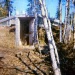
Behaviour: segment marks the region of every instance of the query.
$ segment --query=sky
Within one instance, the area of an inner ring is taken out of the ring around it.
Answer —
[[[23,12],[21,11],[26,11],[28,2],[27,0],[14,0],[13,7],[16,9],[14,10],[13,11],[13,16],[15,14],[15,10],[21,13]],[[49,14],[50,12],[50,17],[54,17],[53,18],[56,16],[56,12],[58,4],[58,0],[46,0],[46,6],[48,10]],[[62,11],[65,11],[64,8],[64,6]],[[64,12],[63,13],[63,20],[64,18]]]
[[[13,16],[15,13],[15,11],[17,11],[21,13],[22,11],[26,11],[28,2],[27,0],[14,0],[13,3],[14,10],[13,11]]]

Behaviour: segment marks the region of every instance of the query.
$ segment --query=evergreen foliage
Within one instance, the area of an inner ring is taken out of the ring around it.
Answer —
[[[60,17],[60,6],[61,0],[58,0],[58,6],[56,14],[56,18],[59,19]]]
[[[12,5],[13,1],[11,0],[2,0],[0,3],[0,17],[8,16],[11,15],[11,14],[13,10],[13,6]],[[10,13],[9,14],[9,12],[10,12]]]
[[[28,4],[27,13],[30,15],[34,15],[36,11],[38,15],[39,13],[40,15],[40,7],[39,0],[28,0]]]
[[[5,7],[7,12],[7,16],[11,15],[13,8],[12,3],[14,2],[11,0],[5,0]],[[9,13],[10,11],[10,15]]]

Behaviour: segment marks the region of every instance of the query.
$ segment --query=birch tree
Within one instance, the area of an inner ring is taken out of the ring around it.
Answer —
[[[70,10],[69,12],[70,6],[70,0],[66,0],[66,4],[65,13],[66,18],[65,16],[65,21],[64,34],[64,42],[67,43],[68,43],[68,38],[69,40],[68,36],[69,38],[69,28],[68,30],[69,22],[69,16]]]
[[[34,42],[35,44],[38,43],[38,33],[37,29],[38,25],[38,14],[40,10],[39,1],[37,0],[28,0],[29,4],[28,3],[29,9],[28,7],[27,11],[30,16],[33,15],[35,18],[34,31]]]
[[[53,37],[51,33],[52,33],[51,28],[51,24],[47,16],[48,16],[48,14],[46,8],[45,1],[43,0],[44,1],[40,0],[39,1],[39,2],[41,6],[41,11],[43,19],[44,25],[45,30],[47,35],[48,41],[50,52],[52,62],[53,72],[54,70],[54,75],[61,75],[60,69],[57,64],[56,56],[55,55],[54,48],[52,40],[52,36]],[[49,27],[50,27],[50,28],[49,29]]]
[[[62,42],[62,7],[61,0],[59,0],[59,18],[60,24],[59,22],[60,30],[60,42]]]
[[[59,29],[60,27],[59,36],[60,42],[62,42],[62,0],[58,0],[58,6],[56,14],[56,18],[59,19]]]
[[[74,12],[73,24],[74,28],[73,30],[74,34],[73,32],[74,38],[73,36],[74,41],[74,45],[73,49],[75,49],[75,14]]]
[[[46,8],[45,1],[43,1],[44,7],[46,9],[44,9],[46,13],[46,17],[48,20],[48,22],[49,26],[48,24],[49,31],[52,37],[51,36],[53,47],[54,47],[54,51],[56,56],[57,63],[60,64],[59,59],[59,58],[56,45],[55,44],[55,43],[52,32],[51,25],[50,21],[48,17],[48,12]]]
[[[73,36],[74,40],[74,50],[75,48],[75,0],[72,0],[74,5],[74,15],[72,16],[74,16],[73,20],[74,32],[74,38]]]
[[[38,23],[38,15],[37,4],[37,0],[34,0],[34,12],[35,20],[34,33],[34,43],[37,43],[38,41],[38,33],[37,29]]]

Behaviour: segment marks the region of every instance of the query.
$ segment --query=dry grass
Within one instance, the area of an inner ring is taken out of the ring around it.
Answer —
[[[10,27],[0,27],[0,45],[1,47],[10,48],[14,48],[15,46],[15,39],[14,32],[9,32]]]

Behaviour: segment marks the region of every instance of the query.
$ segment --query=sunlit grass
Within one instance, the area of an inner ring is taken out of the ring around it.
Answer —
[[[9,28],[5,27],[1,28],[0,29],[0,45],[1,47],[10,48],[15,48],[15,37],[14,34],[15,36],[14,32],[9,33],[11,32],[9,32]]]

